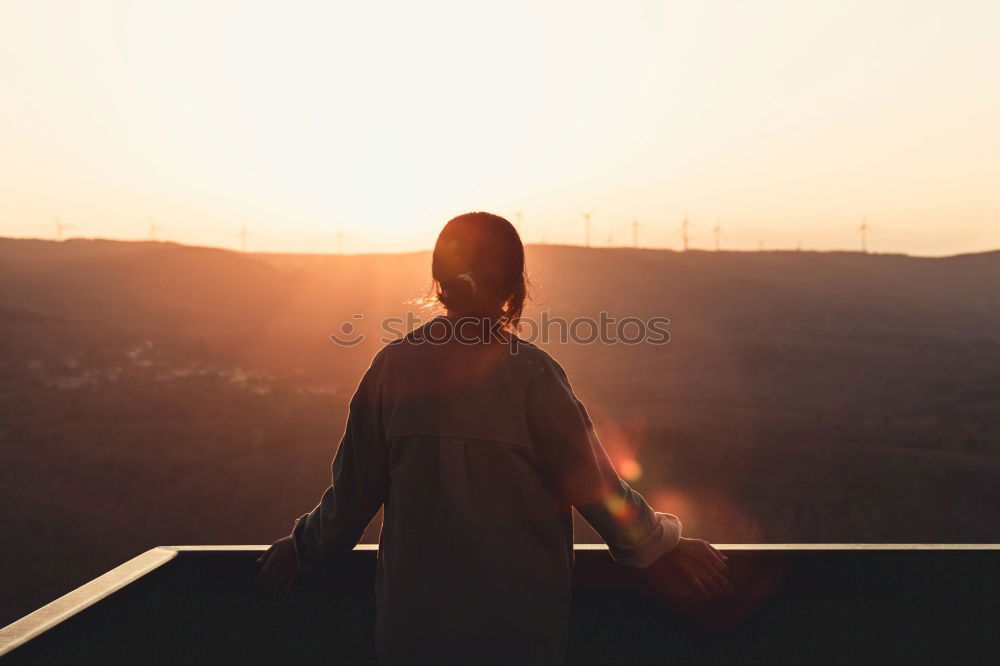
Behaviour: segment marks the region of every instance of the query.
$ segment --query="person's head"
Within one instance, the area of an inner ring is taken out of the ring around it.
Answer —
[[[519,234],[510,222],[499,216],[484,212],[472,212],[455,217],[447,223],[439,235],[433,252],[432,272],[437,298],[451,315],[493,318],[510,327],[516,327],[522,312],[527,293],[524,250]]]

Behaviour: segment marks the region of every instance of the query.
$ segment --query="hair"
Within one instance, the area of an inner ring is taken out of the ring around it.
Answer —
[[[432,273],[437,300],[451,312],[461,315],[497,319],[504,327],[516,329],[527,297],[527,277],[525,271],[524,247],[517,231],[509,221],[502,217],[486,212],[470,212],[451,219],[440,232],[433,252]]]

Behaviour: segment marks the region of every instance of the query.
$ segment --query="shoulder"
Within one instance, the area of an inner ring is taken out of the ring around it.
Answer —
[[[422,358],[430,348],[440,347],[444,340],[440,332],[428,331],[428,327],[436,320],[432,320],[383,345],[375,354],[371,363],[373,369],[380,370],[386,366],[405,365],[410,361]]]
[[[393,358],[397,358],[401,353],[405,353],[403,348],[406,346],[406,338],[398,338],[387,343],[377,350],[371,359],[368,371],[370,373],[381,373],[385,366],[389,364]]]
[[[551,354],[532,343],[515,336],[514,342],[511,347],[513,355],[531,367],[535,374],[542,377],[553,376],[563,381],[567,380],[566,372]]]
[[[387,343],[374,355],[373,364],[377,362],[381,363],[411,354],[425,346],[428,341],[427,327],[434,319]]]

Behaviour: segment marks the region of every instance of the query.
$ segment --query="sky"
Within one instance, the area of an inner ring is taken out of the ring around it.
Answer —
[[[1000,249],[1000,4],[994,0],[821,2],[801,0],[647,0],[347,2],[192,2],[4,0],[0,5],[0,236],[55,237],[58,218],[65,237],[150,238],[238,248],[243,227],[251,251],[406,251],[429,248],[446,219],[468,210],[489,210],[512,219],[527,242],[584,243],[583,211],[592,211],[592,245],[630,245],[634,219],[640,246],[681,248],[681,221],[688,216],[691,248],[714,248],[716,224],[722,249],[859,249],[864,219],[872,251],[935,255]]]

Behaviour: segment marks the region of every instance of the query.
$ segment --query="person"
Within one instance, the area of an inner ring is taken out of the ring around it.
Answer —
[[[267,590],[287,592],[299,571],[315,569],[355,546],[380,507],[384,507],[376,574],[376,650],[380,664],[560,664],[564,659],[568,631],[571,581],[574,560],[572,509],[576,509],[608,544],[611,556],[622,565],[645,568],[663,556],[674,557],[690,582],[707,595],[729,591],[724,556],[704,541],[682,538],[678,517],[654,511],[616,472],[560,365],[547,353],[515,335],[527,293],[523,245],[515,228],[502,217],[477,211],[451,219],[439,234],[431,259],[437,298],[447,311],[377,353],[351,400],[346,430],[332,465],[333,481],[316,507],[296,521],[291,534],[275,542],[260,558],[260,581]]]

